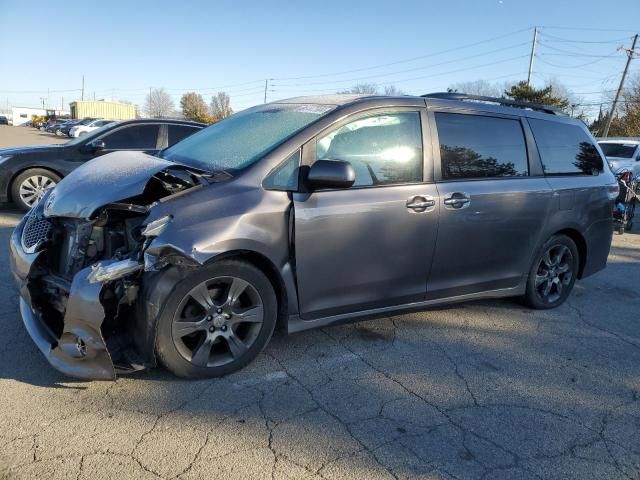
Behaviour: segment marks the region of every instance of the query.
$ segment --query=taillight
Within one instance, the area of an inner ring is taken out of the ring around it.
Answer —
[[[610,184],[606,186],[608,199],[610,200],[614,200],[618,197],[620,190],[620,186],[616,183],[614,184]]]

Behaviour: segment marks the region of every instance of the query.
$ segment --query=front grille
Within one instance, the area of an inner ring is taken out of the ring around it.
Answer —
[[[38,243],[47,239],[51,226],[50,222],[40,214],[39,215],[32,212],[27,219],[22,234],[22,243],[24,248],[28,250],[32,249],[38,245]]]

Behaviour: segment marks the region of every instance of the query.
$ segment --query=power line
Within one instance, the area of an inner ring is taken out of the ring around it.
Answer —
[[[318,82],[311,82],[288,84],[284,84],[276,83],[275,86],[287,87],[320,85],[337,84],[345,84],[360,81],[368,81],[372,79],[416,71],[428,69],[444,65],[461,62],[471,58],[468,54],[463,57],[428,65],[413,68],[373,75],[346,79]],[[473,58],[484,56],[519,47],[530,44],[528,42],[521,43],[477,54]]]
[[[545,42],[537,42],[541,45],[545,47],[565,55],[568,56],[577,56],[592,57],[603,58],[613,56],[611,55],[596,55],[589,53],[585,53],[566,50],[549,45]],[[559,55],[557,54],[550,54],[548,53],[544,55]]]
[[[518,34],[531,29],[528,27],[505,34],[478,41],[457,47],[410,58],[383,64],[367,67],[336,72],[302,76],[288,77],[282,77],[274,78],[274,80],[297,80],[336,76],[346,74],[381,68],[428,58],[469,48]]]
[[[582,40],[568,39],[560,37],[544,32],[539,32],[543,37],[547,37],[549,42],[560,43],[566,43],[589,44],[616,44],[622,42],[628,41],[631,37],[625,37],[616,39],[606,40]]]
[[[526,58],[530,55],[526,54],[492,62],[486,63],[443,72],[437,73],[416,77],[406,78],[397,80],[393,80],[388,83],[392,84],[401,83],[446,75],[485,67],[505,63],[524,58]],[[327,92],[332,90],[330,86],[326,88],[310,90],[293,89],[293,91],[306,92]]]
[[[0,90],[0,93],[21,94],[30,94],[53,93],[57,93],[78,92],[82,89],[77,89],[55,90],[51,90],[45,89],[43,90]]]
[[[580,68],[594,64],[604,60],[604,58],[599,58],[593,61],[578,65],[561,65],[552,63],[541,58],[539,59],[542,63],[558,68],[573,69]],[[612,57],[618,52],[614,52],[613,54],[609,55],[609,57]]]
[[[623,32],[633,34],[634,32],[633,30],[617,29],[596,28],[592,27],[576,27],[554,26],[547,26],[543,25],[538,27],[541,28],[549,29],[568,30],[591,31],[616,32]]]

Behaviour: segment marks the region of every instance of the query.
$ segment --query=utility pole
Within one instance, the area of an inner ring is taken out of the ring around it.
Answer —
[[[61,100],[61,111],[64,111],[64,98],[62,95]]]
[[[265,79],[264,97],[264,102],[266,105],[267,101],[267,97],[268,83],[268,79]]]
[[[84,98],[85,82],[84,75],[82,75],[82,87],[81,100],[84,100]]]
[[[527,86],[530,86],[533,69],[533,64],[534,60],[537,41],[538,30],[535,26],[534,29],[532,45],[529,64],[527,82]]]
[[[634,55],[640,53],[635,51],[635,49],[638,37],[638,34],[635,34],[633,40],[631,48],[629,49],[623,48],[627,53],[627,61],[622,75],[621,80],[608,116],[607,119],[603,134],[603,137],[608,137],[609,130],[611,125],[618,101],[622,91],[631,60],[633,59]]]

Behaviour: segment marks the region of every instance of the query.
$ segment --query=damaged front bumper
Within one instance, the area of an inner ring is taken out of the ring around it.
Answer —
[[[22,248],[21,236],[25,221],[24,219],[13,232],[10,243],[10,267],[20,293],[20,312],[26,329],[37,346],[54,368],[69,376],[87,380],[115,380],[116,370],[101,330],[101,326],[106,314],[101,300],[105,283],[121,276],[130,274],[142,269],[142,265],[134,265],[129,259],[126,263],[110,260],[80,270],[73,278],[69,292],[61,333],[55,334],[41,309],[34,305],[32,279],[43,251],[31,253]]]

